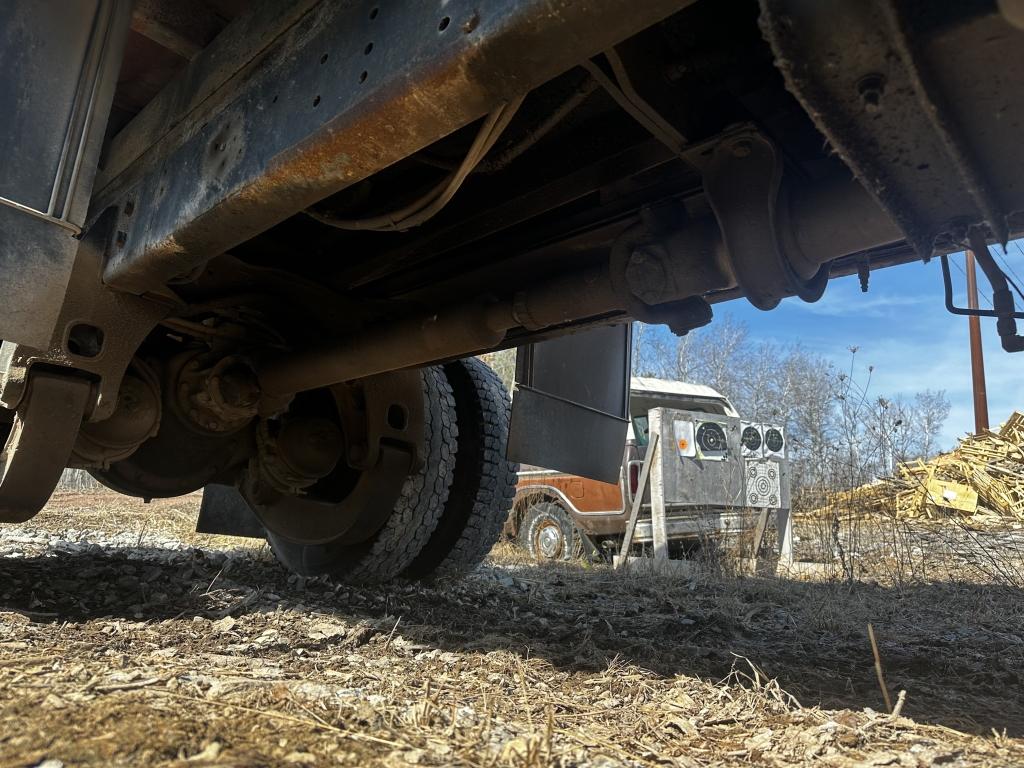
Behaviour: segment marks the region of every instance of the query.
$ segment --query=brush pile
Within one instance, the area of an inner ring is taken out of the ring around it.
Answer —
[[[903,519],[948,519],[952,517],[969,518],[972,523],[991,524],[1024,523],[1024,415],[1016,411],[997,431],[989,430],[963,438],[954,450],[926,461],[920,459],[900,465],[896,476],[883,479],[836,495],[827,506],[815,510],[815,514],[830,514],[838,509],[853,510],[867,514],[883,514]]]

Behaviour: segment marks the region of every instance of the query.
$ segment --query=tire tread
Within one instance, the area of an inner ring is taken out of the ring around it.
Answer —
[[[445,372],[455,394],[460,434],[459,453],[456,460],[456,477],[440,523],[427,544],[405,574],[414,578],[459,576],[469,572],[481,563],[500,537],[515,495],[519,464],[507,460],[506,451],[511,403],[505,386],[491,368],[475,357],[446,364]]]

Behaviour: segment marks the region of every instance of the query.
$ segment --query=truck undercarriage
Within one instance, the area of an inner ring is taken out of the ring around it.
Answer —
[[[1024,6],[1019,2],[747,0],[453,0],[433,2],[98,0],[69,9],[60,2],[13,2],[0,11],[5,40],[0,59],[15,81],[0,91],[0,136],[9,162],[0,175],[0,254],[5,308],[0,315],[0,395],[7,431],[0,482],[0,521],[23,521],[42,508],[65,466],[85,467],[114,489],[147,498],[217,487],[235,488],[292,567],[369,579],[434,570],[450,552],[472,562],[511,498],[515,466],[504,457],[508,401],[468,356],[634,319],[665,324],[680,335],[711,320],[713,304],[741,297],[767,311],[788,295],[815,302],[831,277],[870,270],[972,247],[989,279],[1003,347],[1020,350],[1013,296],[984,243],[1005,243],[1024,227],[1024,155],[1017,145],[1024,114]],[[575,386],[610,372],[575,370]]]

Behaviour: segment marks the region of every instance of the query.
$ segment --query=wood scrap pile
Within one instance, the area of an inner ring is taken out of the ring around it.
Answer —
[[[1024,415],[1016,411],[997,431],[989,430],[963,438],[954,450],[926,461],[919,459],[899,465],[897,475],[834,495],[825,506],[814,510],[813,515],[831,514],[838,509],[866,514],[883,514],[905,519],[946,519],[957,516],[969,518],[974,523],[1004,524],[1010,522],[1024,523]]]

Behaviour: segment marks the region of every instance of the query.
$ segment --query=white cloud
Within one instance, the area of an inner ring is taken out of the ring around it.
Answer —
[[[862,293],[857,287],[855,291],[848,290],[843,286],[830,286],[825,295],[817,302],[809,303],[794,299],[791,306],[811,314],[834,317],[889,318],[905,313],[910,308],[921,307],[934,302],[931,297],[921,295]]]

